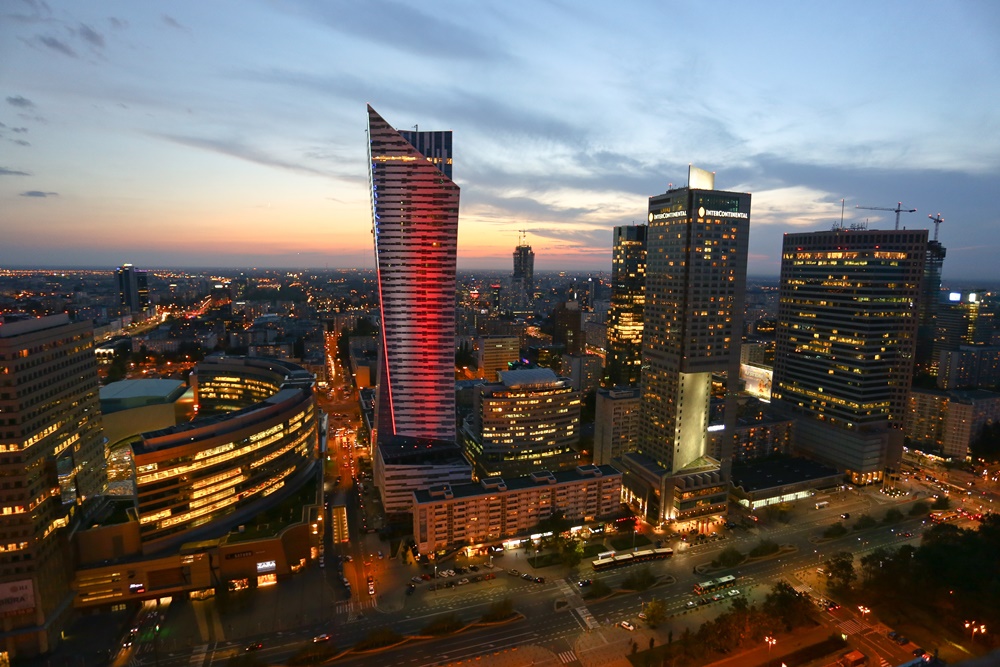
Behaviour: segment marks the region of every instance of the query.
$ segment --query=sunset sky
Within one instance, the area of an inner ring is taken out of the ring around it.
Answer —
[[[521,228],[536,252],[536,269],[610,271],[611,227],[644,222],[648,197],[685,183],[688,163],[717,172],[717,188],[753,193],[749,274],[777,275],[781,233],[827,229],[840,218],[843,197],[847,222],[891,229],[895,214],[855,209],[856,205],[917,208],[901,220],[906,227],[929,227],[928,213],[944,215],[939,237],[948,250],[944,277],[995,280],[1000,247],[1000,4],[989,2],[517,2],[238,0],[160,2],[0,0],[0,268],[45,266],[242,267],[374,267],[365,143],[366,102],[397,127],[454,130],[455,177],[462,189],[458,267],[508,268]]]

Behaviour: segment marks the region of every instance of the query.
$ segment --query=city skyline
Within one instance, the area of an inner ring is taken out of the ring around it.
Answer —
[[[442,3],[432,15],[413,3],[376,3],[333,7],[318,3],[211,5],[175,3],[165,12],[118,1],[92,6],[24,1],[0,8],[0,182],[1,266],[198,266],[373,268],[362,105],[369,102],[405,129],[417,124],[453,130],[458,140],[455,180],[464,190],[457,268],[509,269],[520,228],[537,255],[536,270],[610,270],[613,227],[643,222],[647,197],[682,183],[689,162],[717,171],[721,189],[753,193],[755,210],[748,274],[777,276],[782,233],[825,230],[838,220],[846,197],[845,222],[887,229],[896,221],[890,212],[855,209],[860,206],[917,208],[901,220],[909,229],[930,227],[927,215],[942,213],[941,242],[948,250],[943,279],[988,279],[1000,239],[990,193],[998,187],[1000,63],[995,42],[1000,10],[986,4],[844,4],[823,9],[727,4],[721,7],[639,5],[627,11],[605,5],[469,7]],[[659,39],[664,26],[674,23],[707,27]],[[731,36],[705,47],[706,32]]]

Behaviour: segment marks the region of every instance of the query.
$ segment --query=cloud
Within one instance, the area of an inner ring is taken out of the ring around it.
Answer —
[[[8,140],[15,144],[22,146],[28,146],[32,145],[28,141],[20,139],[12,139]]]
[[[0,176],[30,176],[31,174],[27,172],[0,167]]]
[[[76,59],[77,55],[73,49],[65,43],[53,37],[39,35],[41,36],[37,36],[38,41],[50,49],[68,56]]]
[[[172,17],[164,13],[161,17],[162,22],[168,26],[175,29],[180,30],[187,30],[187,28],[181,24]]]
[[[24,127],[13,127],[9,128],[15,133],[26,133],[28,132],[28,128]]]
[[[39,198],[54,197],[59,195],[55,192],[47,192],[41,191],[33,190],[20,193],[20,196],[27,197]]]
[[[101,49],[105,48],[105,41],[103,37],[91,27],[81,23],[77,29],[76,34],[96,48]]]
[[[128,21],[114,17],[109,17],[108,22],[112,28],[119,30],[126,29],[129,25]]]
[[[178,144],[206,150],[266,166],[326,177],[331,175],[322,171],[308,166],[287,161],[262,153],[257,149],[246,145],[237,140],[216,139],[165,134],[153,134],[159,137]]]
[[[19,96],[7,96],[6,101],[11,105],[20,108],[35,108],[34,103],[30,100],[22,96],[18,95]]]

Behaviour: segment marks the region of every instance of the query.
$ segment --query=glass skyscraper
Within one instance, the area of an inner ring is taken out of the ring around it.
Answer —
[[[452,180],[452,132],[397,131],[369,106],[368,118],[370,178],[374,237],[380,301],[382,346],[376,405],[377,438],[396,435],[455,441],[455,308],[457,233],[460,189]]]
[[[605,387],[626,386],[638,386],[640,378],[647,250],[647,225],[621,226],[614,228],[610,305],[608,311],[607,350],[603,383]]]

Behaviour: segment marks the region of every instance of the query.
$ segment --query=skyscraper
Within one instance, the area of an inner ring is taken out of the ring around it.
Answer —
[[[452,180],[452,132],[396,131],[369,106],[369,148],[373,227],[379,287],[382,344],[376,407],[377,437],[396,435],[455,441],[455,317],[456,265],[459,189]]]
[[[685,520],[726,511],[729,456],[720,461],[707,456],[712,374],[726,373],[726,429],[735,429],[735,413],[744,302],[751,194],[714,190],[714,174],[690,166],[688,187],[673,189],[649,199],[639,436],[637,453],[624,454],[623,463],[634,472],[627,491],[651,521]]]
[[[638,386],[640,377],[647,246],[647,225],[615,227],[613,231],[613,249],[610,304],[608,312],[607,349],[603,386],[607,387],[624,386]]]
[[[0,521],[0,570],[0,616],[4,616],[4,638],[0,654],[9,657],[28,656],[49,651],[66,623],[74,595],[69,587],[72,569],[68,539],[75,508],[104,489],[104,444],[99,403],[99,387],[91,323],[70,323],[67,314],[13,321],[0,320],[0,474],[4,481],[2,517]]]
[[[946,253],[944,246],[937,239],[935,230],[935,238],[927,243],[925,267],[919,304],[919,314],[916,347],[916,372],[936,375],[938,362],[934,350],[937,314],[941,297],[941,272]],[[941,219],[939,215],[935,223],[940,224]]]
[[[513,254],[513,265],[512,284],[514,289],[520,291],[522,296],[528,300],[533,299],[534,289],[534,278],[533,276],[535,255],[530,245],[522,240],[515,248]]]
[[[147,272],[138,270],[131,264],[125,264],[114,271],[119,293],[120,304],[124,314],[140,313],[150,306]]]
[[[798,416],[795,448],[849,473],[857,485],[883,480],[884,470],[897,468],[902,451],[903,423],[914,365],[920,291],[927,248],[927,230],[875,230],[838,228],[831,231],[786,234],[783,241],[775,365],[771,397],[779,406]]]

